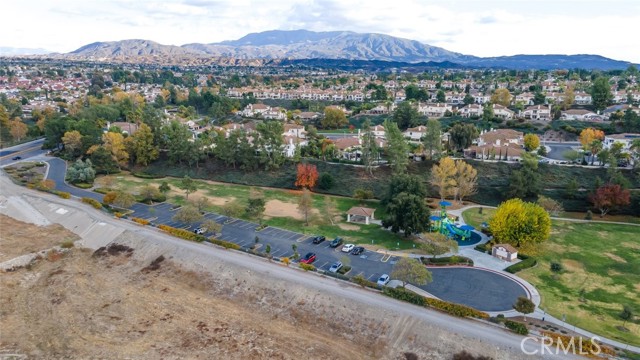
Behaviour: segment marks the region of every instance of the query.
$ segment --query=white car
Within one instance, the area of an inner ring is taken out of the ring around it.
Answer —
[[[347,253],[351,252],[354,248],[356,246],[353,244],[347,244],[342,247],[341,251]]]
[[[384,274],[378,279],[377,284],[377,285],[382,286],[384,286],[388,284],[390,280],[390,278],[388,274]]]
[[[343,267],[343,266],[342,262],[336,262],[330,267],[329,272],[335,273]]]
[[[205,227],[201,227],[194,230],[194,232],[195,234],[200,235],[204,234],[207,230],[207,228]]]

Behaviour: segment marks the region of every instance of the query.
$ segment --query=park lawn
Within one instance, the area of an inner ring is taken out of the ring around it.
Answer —
[[[630,332],[619,331],[615,326],[623,326],[623,321],[618,317],[624,303],[631,306],[637,315],[640,310],[640,265],[640,226],[599,223],[574,223],[566,221],[552,220],[552,230],[550,238],[542,247],[536,256],[539,260],[537,267],[519,272],[517,275],[533,284],[541,294],[542,300],[541,307],[552,315],[561,319],[564,313],[568,323],[600,335],[638,346],[640,342],[640,320],[636,318],[635,323],[628,322],[625,326]],[[463,217],[468,224],[476,226],[489,219],[495,213],[494,209],[484,208],[481,215],[476,207],[463,212]],[[551,273],[550,266],[552,262],[561,263],[564,269],[560,274]]]
[[[600,335],[638,346],[640,342],[640,320],[637,315],[640,310],[640,254],[640,226],[593,223],[575,223],[560,221],[553,221],[551,236],[537,256],[539,260],[537,267],[519,272],[518,275],[533,284],[541,294],[542,299],[541,308],[560,320],[565,313],[568,323]],[[636,322],[627,322],[625,326],[630,332],[621,331],[615,327],[624,325],[619,317],[623,304],[631,306],[636,314]],[[555,274],[549,269],[552,262],[561,263],[564,269],[561,273]]]
[[[483,222],[487,222],[488,223],[491,218],[495,213],[496,209],[483,207],[484,208],[471,208],[466,210],[461,214],[466,224],[472,226],[476,229],[480,229]],[[480,213],[480,209],[482,209],[482,213]]]
[[[297,211],[297,202],[302,191],[271,188],[264,188],[241,185],[221,183],[210,181],[194,180],[199,190],[188,197],[190,202],[200,196],[207,196],[211,201],[205,210],[221,214],[225,202],[237,201],[245,206],[250,196],[252,188],[261,190],[267,203],[272,200],[277,200],[283,203],[281,207],[287,207],[289,216],[265,216],[265,224],[310,235],[317,234],[325,235],[329,240],[340,235],[347,242],[372,245],[373,248],[380,247],[392,250],[414,249],[414,242],[400,235],[392,233],[375,224],[367,225],[354,224],[346,222],[346,213],[351,207],[362,206],[376,209],[374,218],[379,219],[384,218],[384,207],[376,200],[369,200],[363,201],[351,198],[312,193],[313,209],[309,226],[305,225],[301,215]],[[184,192],[178,188],[182,179],[169,177],[158,179],[141,179],[125,173],[113,175],[116,186],[134,194],[145,185],[159,186],[163,182],[167,182],[172,189],[168,196],[168,202],[178,205],[185,205],[187,201]],[[337,216],[333,226],[326,215],[325,204],[327,199],[334,199]],[[251,221],[257,221],[243,214],[239,218]],[[104,181],[98,178],[98,184]]]

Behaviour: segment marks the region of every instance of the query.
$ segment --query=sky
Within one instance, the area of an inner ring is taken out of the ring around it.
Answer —
[[[596,54],[615,59],[640,63],[640,0],[453,0],[444,1],[416,0],[7,0],[3,4],[0,47],[41,48],[55,52],[69,52],[92,42],[131,39],[146,39],[169,45],[181,45],[189,43],[209,43],[237,39],[249,33],[273,30],[353,31],[364,33],[380,33],[414,40],[460,53],[484,57],[521,54]]]

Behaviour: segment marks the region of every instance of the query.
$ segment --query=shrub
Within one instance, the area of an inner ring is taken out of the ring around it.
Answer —
[[[323,173],[320,177],[318,182],[318,186],[319,188],[324,190],[328,190],[332,188],[335,182],[333,176],[329,173]]]
[[[347,273],[351,270],[351,267],[349,266],[344,266],[338,270],[338,273],[343,275]]]
[[[487,253],[488,251],[487,247],[487,243],[483,244],[480,244],[475,246],[474,249],[480,252]]]
[[[54,189],[56,185],[55,181],[50,179],[46,179],[46,180],[41,181],[39,185],[38,184],[38,189],[49,191]]]
[[[102,208],[102,204],[98,201],[92,198],[86,197],[82,197],[81,200],[84,204],[85,203],[89,204],[96,209],[100,209]]]
[[[385,287],[383,291],[384,294],[395,299],[408,302],[417,305],[422,306],[426,306],[426,301],[424,297],[416,293],[401,287],[395,288]]]
[[[71,194],[69,192],[55,191],[54,189],[53,193],[58,196],[64,199],[69,199],[71,198]]]
[[[111,204],[114,202],[118,195],[118,193],[114,191],[108,191],[103,198],[103,202],[106,204]]]
[[[488,319],[489,315],[485,312],[479,311],[470,307],[458,304],[448,302],[437,299],[431,298],[425,298],[426,303],[430,306],[436,308],[445,312],[452,315],[460,317],[473,317],[481,319]]]
[[[70,239],[67,239],[63,241],[60,246],[62,248],[69,249],[67,248],[72,248],[74,245],[74,241]]]
[[[537,261],[535,258],[531,257],[527,257],[527,258],[520,262],[516,264],[509,266],[504,270],[508,272],[514,274],[525,269],[527,269],[537,265]]]
[[[148,220],[136,217],[132,217],[131,220],[135,222],[144,226],[145,225],[147,225],[151,222]]]
[[[117,218],[121,218],[125,215],[123,213],[119,212],[115,212],[114,215]]]
[[[302,269],[306,271],[314,271],[316,270],[315,266],[314,266],[310,264],[300,263],[299,266]]]
[[[596,341],[588,338],[577,339],[573,337],[558,334],[553,332],[545,331],[541,331],[542,335],[545,337],[553,339],[553,344],[561,343],[565,349],[570,347],[572,342],[576,348],[575,351],[576,354],[592,354],[599,358],[604,354],[609,355],[615,355],[615,351],[611,348],[602,344],[603,343],[598,342],[599,348],[594,345],[593,341]]]
[[[586,220],[592,220],[593,216],[593,214],[591,210],[588,210],[585,217]]]
[[[199,242],[206,240],[204,236],[196,234],[193,232],[183,229],[176,228],[166,225],[159,225],[158,228],[174,236],[187,240]]]
[[[288,257],[284,257],[283,259],[282,257],[280,261],[287,266],[290,264],[290,259]]]
[[[563,269],[562,265],[560,263],[552,262],[550,266],[551,271],[556,272],[561,272]]]
[[[216,239],[212,237],[208,239],[208,241],[216,245],[222,246],[223,247],[227,249],[232,249],[237,250],[241,249],[240,245],[230,242],[222,240]]]
[[[524,324],[510,320],[506,320],[504,323],[507,328],[518,334],[523,335],[528,335],[528,332],[529,333],[527,328]]]
[[[362,287],[366,287],[377,288],[377,283],[371,281],[365,278],[362,274],[359,274],[351,278],[351,281],[361,286]]]
[[[83,189],[87,189],[92,187],[93,185],[94,184],[86,183],[79,182],[77,183],[73,183],[73,186]]]

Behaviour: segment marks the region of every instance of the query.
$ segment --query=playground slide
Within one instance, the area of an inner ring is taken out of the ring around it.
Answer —
[[[468,231],[465,231],[458,228],[454,226],[452,226],[452,224],[447,222],[445,225],[447,230],[451,233],[452,237],[453,235],[457,235],[463,238],[467,238],[470,235]]]

